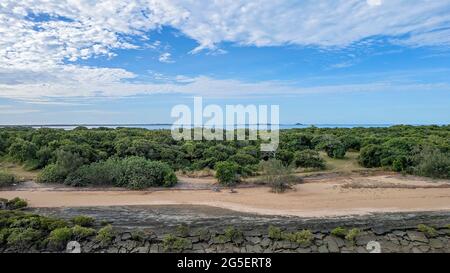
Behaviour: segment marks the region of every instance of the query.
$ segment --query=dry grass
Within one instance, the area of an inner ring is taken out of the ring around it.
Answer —
[[[202,169],[204,170],[188,171],[178,171],[176,172],[177,176],[183,176],[191,178],[201,178],[210,177],[214,177],[215,172],[213,170],[209,169]]]
[[[342,159],[336,159],[328,157],[325,152],[320,152],[321,157],[325,160],[326,168],[325,170],[309,169],[300,168],[296,170],[296,174],[305,177],[326,175],[337,174],[341,174],[339,175],[345,174],[360,173],[365,171],[372,172],[379,170],[375,168],[370,169],[366,168],[359,165],[358,160],[359,152],[347,152],[345,157]]]
[[[347,152],[344,158],[342,159],[336,159],[328,157],[325,152],[320,152],[321,156],[325,159],[327,171],[340,172],[348,172],[364,170],[366,169],[358,164],[358,159],[359,153],[357,152]]]
[[[39,172],[40,171],[33,170],[35,171],[28,171],[24,169],[24,167],[18,164],[10,162],[4,161],[0,161],[0,170],[2,170],[12,174],[15,175],[19,182],[20,181],[24,181],[35,180]]]

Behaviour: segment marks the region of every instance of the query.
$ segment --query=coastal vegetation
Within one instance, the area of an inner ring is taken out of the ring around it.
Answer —
[[[44,128],[36,129],[21,127],[0,128],[0,154],[2,162],[13,162],[22,166],[27,170],[40,170],[37,181],[49,183],[62,183],[73,186],[115,186],[139,189],[150,187],[169,187],[175,185],[177,181],[175,171],[190,172],[208,169],[213,170],[220,183],[227,185],[238,183],[242,178],[261,174],[261,163],[275,158],[282,166],[292,166],[306,170],[322,170],[328,168],[327,164],[330,160],[334,162],[345,161],[350,154],[359,153],[357,160],[362,168],[378,168],[428,177],[450,179],[450,126],[404,126],[400,125],[384,128],[321,128],[289,129],[280,131],[280,143],[277,152],[260,152],[261,140],[229,141],[177,141],[173,139],[169,130],[151,130],[132,128],[120,128],[114,129],[104,128],[90,129],[79,127],[73,130],[65,130]],[[0,175],[0,185],[10,185],[15,180],[9,173],[2,171]]]

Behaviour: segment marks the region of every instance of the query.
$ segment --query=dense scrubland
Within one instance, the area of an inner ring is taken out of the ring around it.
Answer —
[[[62,183],[73,186],[108,185],[140,189],[155,186],[173,186],[178,181],[174,171],[188,172],[207,169],[214,170],[219,182],[229,185],[239,182],[242,177],[265,174],[266,179],[280,184],[277,174],[281,171],[290,178],[293,169],[318,170],[326,168],[324,157],[344,160],[348,151],[359,152],[358,162],[364,168],[379,168],[422,176],[446,179],[450,178],[450,125],[444,126],[394,126],[386,128],[311,128],[280,130],[280,146],[276,152],[260,152],[261,140],[245,141],[177,141],[173,139],[169,130],[154,130],[123,128],[111,129],[105,128],[89,129],[81,127],[69,131],[49,128],[36,129],[20,127],[0,129],[0,154],[2,160],[19,163],[29,170],[39,169],[38,182]],[[10,185],[15,181],[14,176],[4,171],[0,171],[0,186]]]

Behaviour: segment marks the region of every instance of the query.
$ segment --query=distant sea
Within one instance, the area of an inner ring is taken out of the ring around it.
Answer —
[[[0,125],[0,127],[20,127],[43,128],[51,128],[58,129],[71,130],[77,127],[82,126],[90,129],[102,127],[107,128],[141,128],[150,130],[171,129],[173,124],[69,124],[65,125],[61,124],[55,124],[53,125]],[[389,127],[395,124],[280,124],[278,128],[283,129],[308,128],[313,126],[319,128],[350,128],[361,127],[365,128],[382,127]],[[239,125],[239,124],[234,127],[241,128],[249,127],[249,125]],[[192,128],[192,125],[185,125],[182,127],[188,128]],[[270,129],[270,123],[266,126]]]

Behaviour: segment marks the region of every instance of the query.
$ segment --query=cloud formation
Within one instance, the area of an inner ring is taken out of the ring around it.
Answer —
[[[137,49],[136,40],[146,41],[150,32],[168,26],[177,29],[180,33],[197,41],[198,46],[192,49],[192,54],[206,50],[220,52],[220,43],[229,42],[243,46],[278,46],[285,45],[331,47],[345,47],[383,37],[393,43],[411,47],[426,46],[450,46],[450,0],[428,1],[392,0],[388,1],[372,0],[240,1],[236,0],[214,1],[170,0],[131,0],[126,2],[109,0],[60,0],[56,1],[40,0],[1,0],[0,8],[0,96],[11,98],[66,97],[75,96],[121,96],[140,93],[171,92],[214,92],[224,88],[240,88],[249,93],[269,87],[277,90],[290,92],[290,85],[264,82],[257,85],[230,80],[216,80],[200,76],[187,83],[156,84],[127,82],[137,76],[123,69],[85,67],[73,64],[73,62],[98,56],[114,57],[116,49]],[[160,62],[172,62],[170,53],[164,53],[159,56]]]

